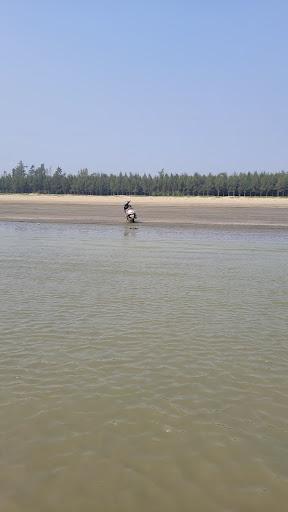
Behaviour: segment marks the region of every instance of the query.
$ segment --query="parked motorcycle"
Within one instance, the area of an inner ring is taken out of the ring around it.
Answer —
[[[132,207],[130,203],[130,201],[129,201],[125,203],[124,208],[124,212],[126,217],[126,221],[130,223],[134,223],[137,217],[135,210]]]

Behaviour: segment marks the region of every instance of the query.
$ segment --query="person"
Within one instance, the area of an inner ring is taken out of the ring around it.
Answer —
[[[127,209],[131,207],[130,202],[130,200],[128,201],[124,204],[124,211],[126,214]]]

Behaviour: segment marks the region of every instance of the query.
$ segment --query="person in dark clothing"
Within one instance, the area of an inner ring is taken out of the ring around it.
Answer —
[[[130,202],[130,200],[128,201],[124,204],[124,211],[126,214],[126,210],[131,207]]]

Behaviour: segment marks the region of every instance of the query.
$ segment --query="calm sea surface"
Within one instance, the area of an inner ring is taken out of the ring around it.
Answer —
[[[1,223],[0,231],[0,512],[256,512],[287,512],[288,492],[288,231],[183,229],[167,228],[87,226]]]

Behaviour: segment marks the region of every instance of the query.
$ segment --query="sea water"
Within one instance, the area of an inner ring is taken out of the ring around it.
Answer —
[[[95,512],[191,512],[286,511],[288,499],[288,231],[147,227],[1,223],[0,232],[0,512]]]

